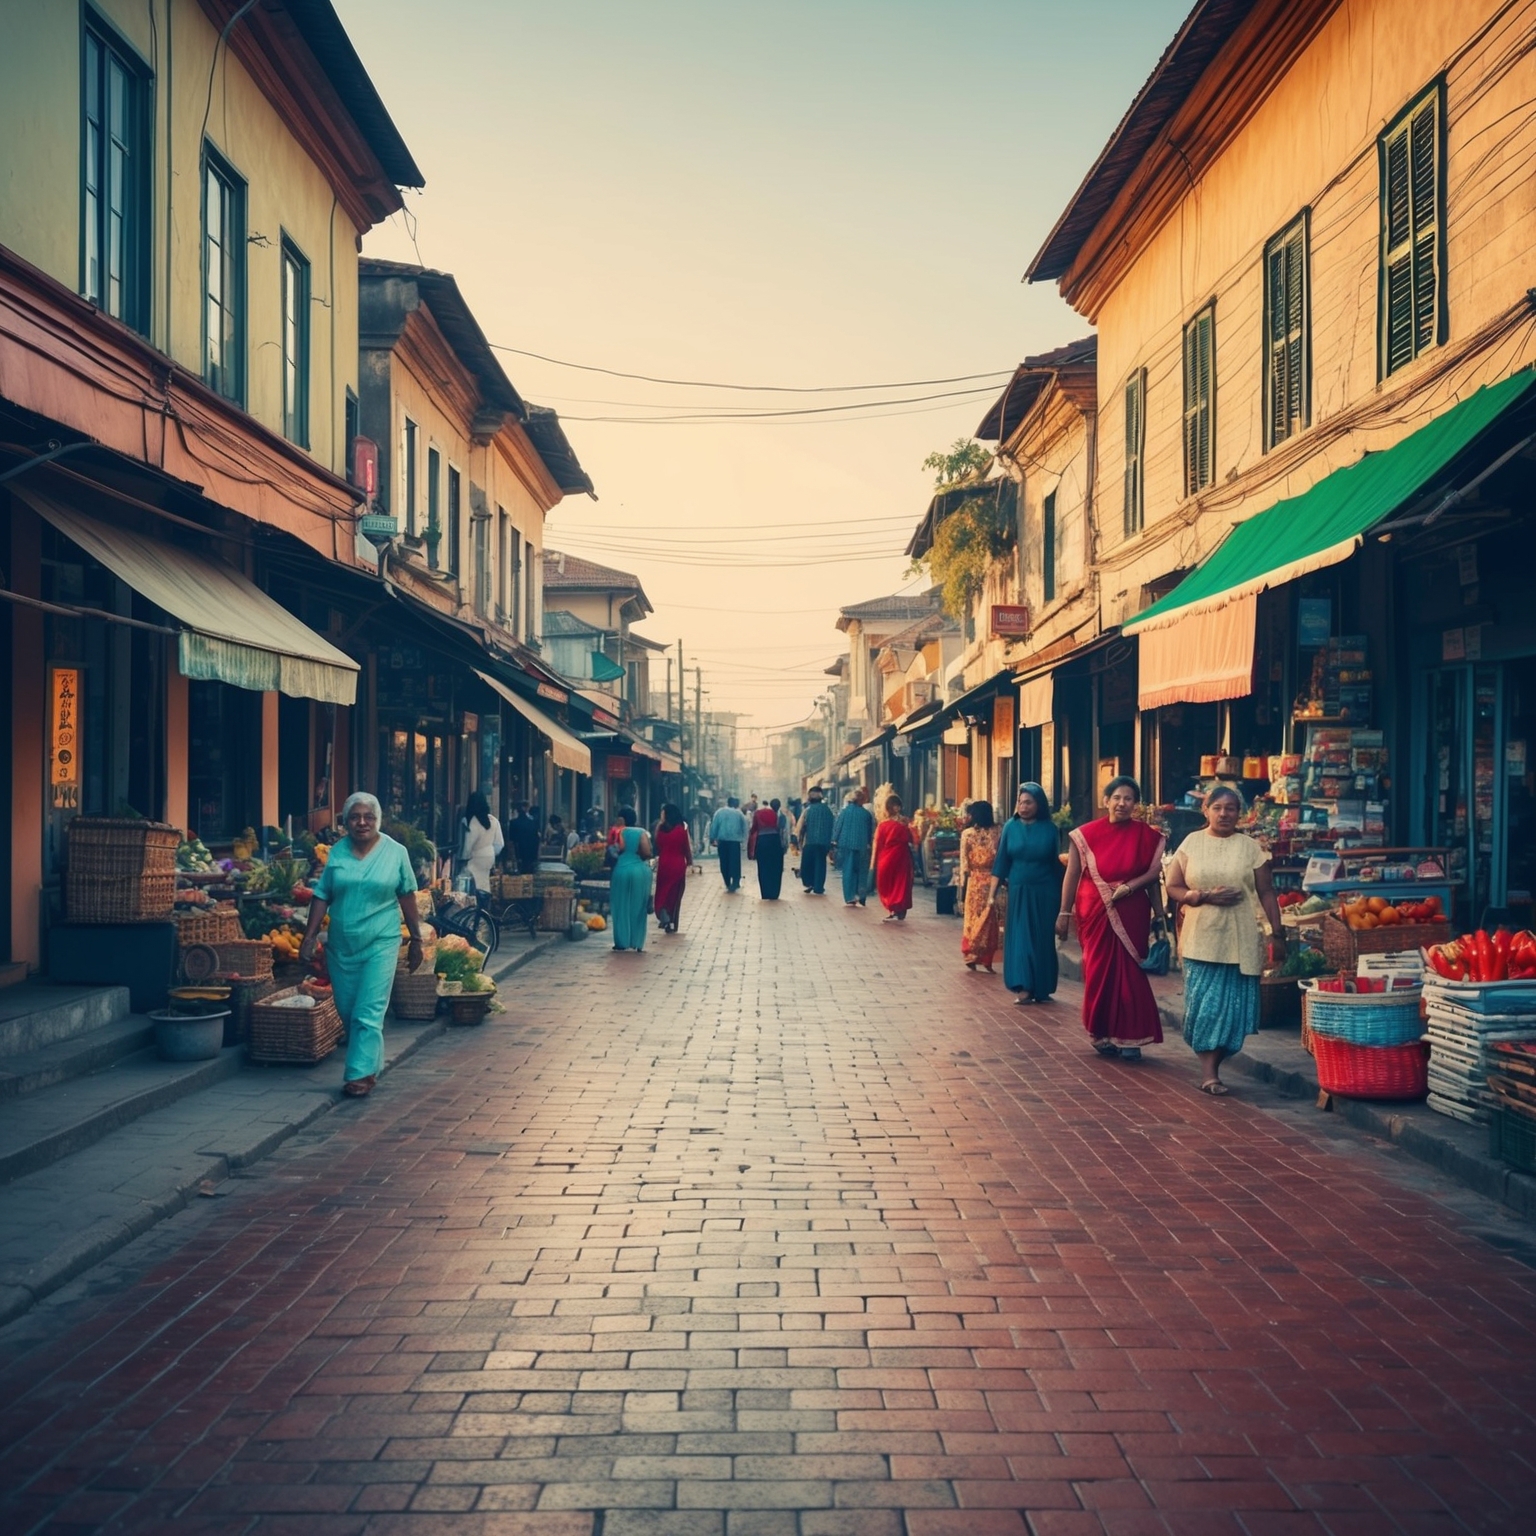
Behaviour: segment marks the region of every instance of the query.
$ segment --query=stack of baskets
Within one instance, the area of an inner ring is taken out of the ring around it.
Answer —
[[[1471,1124],[1491,1120],[1497,1106],[1490,1082],[1497,1043],[1536,1039],[1536,983],[1457,983],[1433,978],[1426,982],[1424,992],[1431,1054],[1429,1072],[1429,1106],[1441,1113]]]
[[[576,900],[574,874],[568,871],[546,872],[535,875],[535,893],[541,897],[542,903],[538,926],[542,932],[566,932],[573,921]]]
[[[68,825],[68,861],[65,890],[68,921],[78,924],[111,924],[164,921],[172,917],[176,882],[175,857],[181,834],[173,826],[135,818],[103,818],[76,816]]]
[[[1490,1131],[1490,1152],[1526,1173],[1536,1172],[1536,1041],[1499,1041],[1491,1047],[1488,1082],[1493,1096]]]
[[[196,944],[215,946],[242,941],[244,937],[237,909],[231,904],[222,904],[209,908],[198,909],[176,914],[178,945],[184,948]]]
[[[281,988],[249,1006],[249,1060],[262,1063],[314,1064],[328,1056],[342,1039],[343,1026],[333,1000],[328,996],[315,999],[312,1007],[279,1006],[286,1000],[300,994],[300,988]]]
[[[1341,993],[1320,991],[1310,983],[1306,994],[1306,1020],[1311,1050],[1316,1060],[1319,1085],[1324,1091],[1349,1097],[1377,1099],[1423,1099],[1427,1093],[1427,1055],[1420,1016],[1421,987],[1417,984],[1398,986],[1384,993]]]
[[[493,897],[503,900],[523,900],[533,898],[535,877],[531,874],[510,874],[494,870],[491,877],[491,893]]]

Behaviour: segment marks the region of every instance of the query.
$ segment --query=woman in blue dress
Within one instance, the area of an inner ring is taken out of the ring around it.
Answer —
[[[366,1096],[373,1087],[384,1057],[382,1027],[398,964],[402,918],[409,936],[407,967],[414,972],[423,962],[422,934],[415,899],[417,881],[404,846],[380,831],[381,807],[371,794],[355,793],[343,805],[342,819],[349,835],[333,847],[323,873],[316,882],[300,959],[312,960],[327,911],[331,920],[326,932],[326,957],[335,1003],[348,1034],[343,1093],[355,1097]]]
[[[1020,787],[1015,814],[1002,830],[989,888],[988,904],[995,903],[999,882],[1007,881],[1007,916],[1004,933],[1004,981],[1009,990],[1020,994],[1015,1001],[1021,1005],[1049,1001],[1058,984],[1058,966],[1054,932],[1063,877],[1059,853],[1059,836],[1043,788],[1033,781]]]
[[[610,910],[614,950],[643,950],[647,931],[647,910],[651,889],[651,842],[645,831],[635,825],[636,815],[632,807],[624,806],[617,813],[622,826],[619,835],[620,853],[612,868],[610,888]]]

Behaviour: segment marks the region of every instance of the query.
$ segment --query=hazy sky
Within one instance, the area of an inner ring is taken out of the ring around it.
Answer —
[[[1049,286],[1022,286],[1023,270],[1183,17],[1190,0],[778,0],[773,4],[613,0],[337,0],[339,12],[428,182],[408,198],[416,244],[401,217],[368,238],[367,252],[453,271],[490,341],[568,361],[672,380],[799,386],[886,384],[995,373],[995,378],[855,394],[771,394],[648,384],[502,353],[507,372],[525,398],[556,407],[601,499],[571,498],[549,518],[548,543],[638,573],[656,610],[641,629],[702,664],[709,707],[739,709],[769,728],[805,716],[840,648],[836,609],[908,585],[902,550],[927,501],[926,453],[972,431],[1019,357],[1066,342],[1086,329]],[[801,418],[674,423],[588,420],[844,406],[882,398],[907,402]]]

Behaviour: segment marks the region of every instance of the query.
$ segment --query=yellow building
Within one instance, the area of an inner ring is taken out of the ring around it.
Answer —
[[[1162,802],[1175,803],[1219,761],[1242,777],[1284,753],[1305,755],[1326,710],[1379,770],[1360,775],[1373,837],[1447,848],[1469,912],[1528,905],[1536,873],[1536,805],[1525,746],[1536,727],[1536,639],[1511,572],[1528,568],[1529,475],[1521,454],[1531,408],[1521,373],[1536,357],[1536,209],[1527,172],[1536,148],[1536,61],[1528,47],[1534,7],[1492,0],[1397,5],[1385,0],[1266,0],[1249,7],[1204,0],[1195,7],[1028,269],[1032,280],[1052,280],[1098,331],[1097,578],[1104,629],[1137,635],[1138,737],[1127,758]],[[1319,835],[1356,833],[1356,814],[1334,808]],[[1314,815],[1301,807],[1279,813],[1286,832]],[[1341,703],[1336,657],[1349,656]]]
[[[317,765],[327,787],[348,773],[347,708],[355,698],[359,663],[337,644],[341,626],[324,598],[327,568],[365,568],[355,529],[366,495],[348,476],[357,398],[357,252],[361,234],[401,205],[397,188],[422,179],[329,3],[105,0],[91,7],[3,0],[0,16],[0,541],[6,569],[11,753],[0,959],[36,966],[45,925],[64,916],[54,899],[66,825],[74,814],[134,809],[215,835],[281,815],[284,771],[298,784],[299,813],[314,805]],[[61,746],[58,699],[72,692],[80,706],[70,747]],[[318,710],[327,722],[322,763],[313,744]]]

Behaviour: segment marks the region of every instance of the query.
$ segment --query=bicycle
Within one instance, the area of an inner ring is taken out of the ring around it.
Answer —
[[[486,958],[493,954],[499,945],[500,931],[498,920],[477,900],[475,905],[459,905],[440,892],[435,892],[433,923],[439,934],[453,934],[463,938]]]

